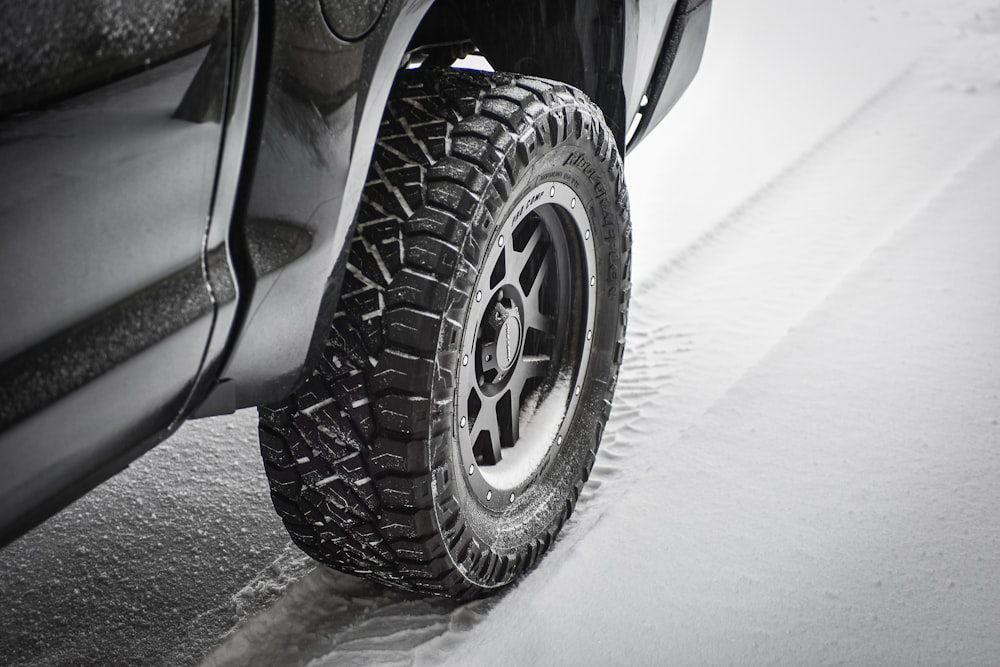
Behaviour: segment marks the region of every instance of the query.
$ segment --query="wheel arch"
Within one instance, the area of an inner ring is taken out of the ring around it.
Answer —
[[[377,19],[364,33],[349,39],[338,33],[326,14],[333,3],[284,3],[277,0],[259,0],[260,30],[246,146],[232,218],[225,245],[237,293],[230,328],[219,333],[227,338],[223,349],[205,364],[217,369],[215,382],[189,416],[207,417],[282,399],[300,382],[320,352],[339,297],[357,210],[385,105],[407,46],[434,0],[389,0],[381,3]],[[351,0],[354,9],[366,5],[365,0]]]
[[[570,84],[586,93],[601,109],[619,144],[623,146],[627,124],[623,74],[625,63],[626,0],[579,0],[570,4],[559,0],[438,0],[429,9],[411,41],[411,51],[434,45],[470,44],[487,59],[496,70],[547,78]]]
[[[292,391],[318,357],[339,297],[356,214],[383,112],[397,71],[410,52],[429,46],[470,42],[498,69],[563,81],[583,90],[601,109],[619,145],[623,147],[627,123],[623,78],[625,51],[626,3],[637,0],[580,0],[574,3],[544,0],[387,0],[371,30],[351,41],[335,34],[323,13],[324,3],[290,5],[272,0],[261,0],[260,65],[255,76],[248,149],[228,244],[239,294],[225,350],[216,357],[217,382],[193,413],[198,418],[278,400]]]

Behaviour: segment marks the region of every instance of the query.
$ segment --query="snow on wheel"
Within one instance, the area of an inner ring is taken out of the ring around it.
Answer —
[[[630,229],[621,160],[600,110],[580,92],[566,85],[523,76],[419,68],[401,73],[387,107],[363,196],[338,309],[322,359],[308,380],[282,404],[260,409],[261,446],[275,506],[296,544],[328,566],[402,588],[457,597],[474,597],[507,584],[534,566],[569,516],[591,468],[608,414],[624,343],[628,291]]]

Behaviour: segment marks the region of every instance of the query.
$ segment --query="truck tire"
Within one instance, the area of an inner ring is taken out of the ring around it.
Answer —
[[[568,518],[591,469],[610,409],[624,344],[629,291],[630,224],[621,158],[600,110],[584,94],[564,84],[524,76],[443,69],[417,69],[400,73],[387,106],[361,203],[338,308],[321,361],[301,387],[281,404],[260,408],[260,443],[274,505],[294,541],[312,557],[331,567],[403,589],[467,599],[509,584],[536,564]]]

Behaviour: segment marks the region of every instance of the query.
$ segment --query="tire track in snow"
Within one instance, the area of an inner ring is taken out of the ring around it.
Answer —
[[[577,522],[597,520],[587,516],[628,489],[597,490],[621,475],[638,475],[648,466],[648,452],[634,452],[633,441],[656,428],[664,444],[674,440],[862,262],[900,228],[920,215],[951,184],[954,174],[960,173],[1000,141],[1000,130],[993,119],[1000,117],[1000,98],[941,91],[932,110],[911,111],[924,105],[936,59],[908,68],[809,151],[691,245],[663,264],[648,280],[636,287],[630,310],[628,346],[612,413],[591,480],[581,497],[575,517]],[[646,417],[660,415],[654,426]]]
[[[568,560],[609,506],[630,489],[623,478],[635,480],[657,464],[656,452],[640,451],[635,442],[657,438],[661,447],[669,446],[870,254],[929,205],[959,172],[1000,141],[994,119],[1000,116],[1000,97],[976,97],[945,91],[932,95],[933,108],[926,108],[929,64],[921,62],[904,72],[767,185],[689,247],[668,261],[634,291],[626,354],[613,410],[591,479],[556,547],[519,588],[548,581],[543,571]],[[205,665],[304,664],[412,664],[425,658],[432,663],[464,638],[493,607],[504,603],[505,595],[461,606],[446,600],[427,600],[319,568],[289,588],[278,603],[249,622],[206,660]]]

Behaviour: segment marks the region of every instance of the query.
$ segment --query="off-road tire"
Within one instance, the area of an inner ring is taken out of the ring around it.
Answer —
[[[457,70],[419,69],[400,73],[388,103],[363,196],[337,312],[322,359],[305,383],[282,404],[260,408],[260,443],[274,505],[296,544],[323,564],[399,588],[461,598],[475,597],[510,583],[537,563],[570,515],[592,467],[610,407],[624,344],[629,288],[630,230],[627,198],[618,148],[600,110],[582,93],[564,84],[522,76]],[[594,300],[590,323],[581,325],[579,337],[586,336],[585,374],[575,376],[577,398],[559,436],[544,446],[544,461],[500,504],[473,487],[457,443],[460,406],[456,403],[456,378],[461,370],[463,331],[480,274],[504,220],[515,214],[508,209],[541,182],[566,190],[590,224],[572,247],[587,243],[595,275],[578,277],[585,298]]]

